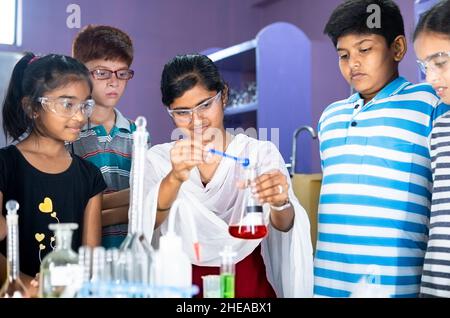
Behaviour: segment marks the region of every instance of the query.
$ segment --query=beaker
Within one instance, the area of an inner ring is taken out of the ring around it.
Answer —
[[[205,275],[207,276],[202,276],[203,284],[203,298],[220,298],[221,296],[221,279],[220,275]]]
[[[233,212],[229,224],[229,233],[234,237],[244,239],[259,239],[265,237],[268,231],[264,221],[263,207],[258,200],[252,193],[251,182],[255,180],[257,176],[257,169],[255,165],[251,165],[241,170],[244,176],[238,185],[239,189],[239,192],[234,211]]]

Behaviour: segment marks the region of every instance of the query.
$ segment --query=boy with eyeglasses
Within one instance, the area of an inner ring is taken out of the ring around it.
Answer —
[[[73,43],[72,53],[74,57],[84,63],[90,71],[93,87],[92,96],[96,103],[94,110],[87,125],[82,129],[79,140],[73,143],[72,148],[74,153],[98,166],[101,170],[106,183],[108,187],[103,196],[102,221],[103,228],[102,239],[102,245],[107,248],[119,247],[127,233],[129,198],[129,181],[131,166],[132,142],[132,134],[136,128],[134,123],[122,115],[116,107],[125,90],[128,82],[134,76],[134,71],[130,69],[133,59],[133,47],[131,38],[124,32],[114,27],[88,25],[78,34]]]
[[[376,296],[393,297],[418,297],[428,235],[428,225],[430,213],[432,174],[429,143],[433,122],[450,108],[439,103],[439,99],[428,84],[413,85],[399,75],[398,67],[406,52],[406,43],[403,20],[398,6],[391,0],[346,0],[334,10],[325,28],[325,32],[332,40],[338,55],[341,74],[357,93],[348,98],[331,104],[323,113],[319,122],[319,132],[321,159],[323,175],[319,207],[318,241],[314,265],[314,294],[320,297],[348,297],[356,294],[369,278],[374,276],[380,285],[374,286]],[[370,7],[376,4],[380,10],[380,26],[372,28],[368,22],[372,20]],[[370,292],[370,283],[364,291]]]

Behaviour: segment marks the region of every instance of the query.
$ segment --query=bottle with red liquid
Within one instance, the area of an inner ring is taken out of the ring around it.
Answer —
[[[252,193],[250,183],[257,178],[257,171],[255,166],[250,166],[244,169],[245,179],[241,184],[243,195],[242,208],[235,210],[230,220],[229,229],[229,233],[234,237],[244,239],[260,239],[266,236],[268,231],[267,227],[264,222],[263,208],[258,200]]]

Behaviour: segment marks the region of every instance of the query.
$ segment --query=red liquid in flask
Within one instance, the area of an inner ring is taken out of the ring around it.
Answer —
[[[229,226],[229,233],[234,237],[244,239],[257,239],[265,237],[267,234],[267,227],[264,225],[231,225],[233,226]]]

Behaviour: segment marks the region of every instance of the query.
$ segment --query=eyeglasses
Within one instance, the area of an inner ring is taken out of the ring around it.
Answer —
[[[113,73],[114,75],[115,73],[116,78],[120,80],[128,80],[132,79],[134,75],[134,71],[129,69],[125,69],[114,71],[109,70],[105,69],[96,69],[91,71],[90,70],[91,75],[97,80],[106,80],[111,78]]]
[[[439,52],[437,53],[432,55],[428,57],[423,61],[419,60],[417,60],[417,62],[421,71],[425,74],[428,74],[430,70],[438,74],[442,74],[448,70],[450,69],[450,52]]]
[[[203,114],[210,110],[213,105],[219,100],[221,96],[221,92],[218,92],[217,94],[191,109],[183,108],[179,108],[171,110],[172,109],[167,109],[170,116],[176,121],[180,123],[189,123],[192,121],[193,113],[196,112],[199,114]]]
[[[62,117],[71,118],[80,110],[85,117],[89,117],[92,113],[95,102],[92,98],[81,102],[76,102],[76,99],[71,98],[55,97],[39,97],[38,100],[46,111],[50,111]]]

